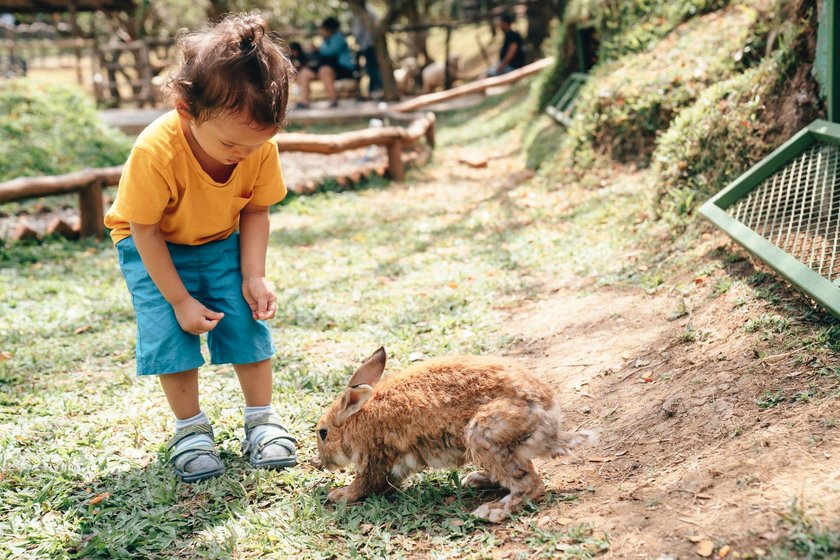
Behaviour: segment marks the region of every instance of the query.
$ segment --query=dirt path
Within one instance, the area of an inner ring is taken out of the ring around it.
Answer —
[[[840,518],[840,436],[835,426],[840,410],[835,381],[817,373],[827,366],[837,367],[837,358],[815,357],[804,342],[788,336],[791,347],[774,347],[776,341],[744,327],[747,321],[796,315],[747,293],[746,280],[757,272],[748,259],[736,260],[725,269],[669,280],[652,296],[640,289],[594,288],[593,278],[547,278],[539,300],[511,312],[505,331],[515,342],[507,351],[550,379],[564,399],[569,427],[597,430],[601,443],[571,459],[543,461],[539,466],[552,492],[577,494],[577,501],[557,501],[535,512],[537,528],[558,531],[581,522],[593,525],[595,533],[609,533],[610,547],[604,558],[697,558],[702,539],[714,543],[713,557],[758,557],[786,534],[782,521],[797,506],[821,521]],[[439,163],[426,184],[445,184],[450,193],[466,180],[486,188],[507,176],[515,186],[530,179],[516,155],[490,153],[487,169],[469,169],[457,163],[462,154],[453,150],[435,156]],[[525,543],[526,527],[499,529],[507,544],[496,552],[499,558],[528,556],[534,551]],[[709,254],[717,247],[732,247],[725,235],[717,234],[703,238],[698,267],[721,260]],[[732,288],[720,294],[717,280],[732,282]],[[667,287],[678,283],[694,287],[687,292]]]
[[[715,542],[716,554],[726,545],[743,554],[754,554],[756,548],[764,550],[780,537],[779,521],[797,500],[820,518],[840,517],[840,442],[832,423],[840,414],[837,400],[822,398],[761,409],[756,401],[768,387],[789,394],[815,386],[810,366],[796,363],[797,352],[778,351],[777,355],[756,360],[753,338],[744,333],[743,318],[731,312],[727,299],[714,300],[683,320],[669,321],[665,317],[680,303],[670,295],[649,296],[640,291],[599,290],[583,296],[568,281],[542,300],[513,315],[508,332],[519,341],[511,351],[553,381],[564,399],[570,427],[598,430],[601,443],[573,460],[543,462],[541,470],[549,479],[548,487],[560,493],[587,488],[578,501],[549,507],[538,513],[540,527],[557,529],[569,523],[589,523],[610,534],[609,558],[694,557],[699,536]],[[704,341],[684,342],[681,337],[690,319],[695,330],[706,333]]]

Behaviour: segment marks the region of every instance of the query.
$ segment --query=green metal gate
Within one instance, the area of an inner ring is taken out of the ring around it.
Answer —
[[[820,65],[830,122],[817,119],[703,205],[700,212],[753,254],[833,313],[840,318],[840,123],[840,72],[836,36],[840,26],[840,0],[824,0],[820,30],[822,43],[828,47],[822,50]]]

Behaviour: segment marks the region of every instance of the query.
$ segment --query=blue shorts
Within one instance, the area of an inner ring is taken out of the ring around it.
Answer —
[[[239,233],[235,233],[225,239],[195,246],[167,243],[175,267],[188,292],[205,307],[226,314],[207,335],[212,364],[239,364],[256,362],[271,358],[275,353],[270,331],[264,321],[255,320],[241,290],[242,280],[240,266]],[[145,269],[132,237],[118,241],[117,246],[120,267],[130,292],[137,319],[136,363],[138,375],[175,373],[196,368],[204,364],[199,336],[187,333],[180,328],[173,309],[160,292]]]

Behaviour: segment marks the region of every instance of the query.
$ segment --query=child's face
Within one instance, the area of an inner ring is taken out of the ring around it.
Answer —
[[[195,141],[211,158],[224,165],[233,165],[244,159],[258,149],[278,132],[278,128],[272,127],[264,128],[239,115],[228,113],[222,113],[197,125],[193,119],[189,121],[190,131]]]

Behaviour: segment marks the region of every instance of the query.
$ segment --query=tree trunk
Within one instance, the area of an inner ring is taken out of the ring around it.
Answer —
[[[543,57],[542,48],[542,44],[548,36],[550,23],[553,13],[552,4],[551,0],[542,0],[537,2],[529,3],[527,7],[527,18],[528,28],[526,40],[526,57],[529,62]]]
[[[404,9],[404,3],[394,2],[389,9],[389,14],[378,22],[374,22],[367,10],[366,0],[350,0],[349,4],[351,9],[371,33],[382,82],[384,98],[391,101],[400,99],[400,95],[394,75],[394,68],[388,50],[386,35],[387,31],[391,24],[400,15],[394,11]]]

